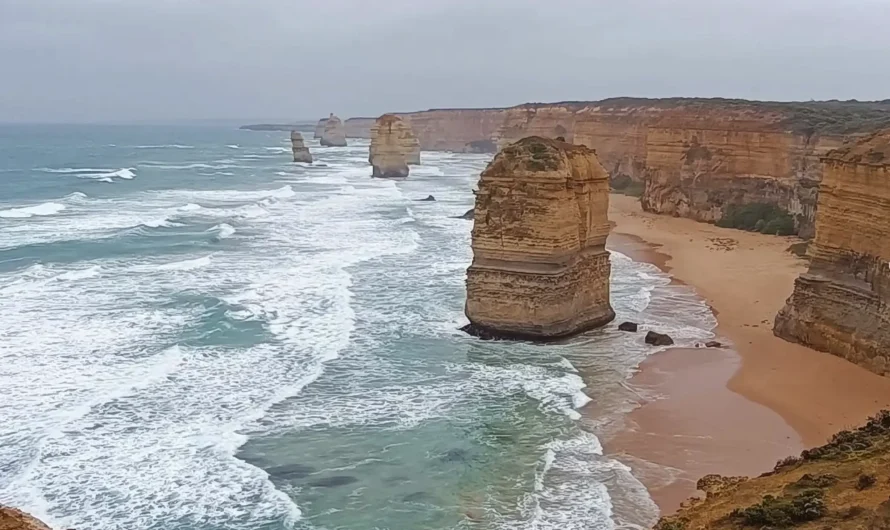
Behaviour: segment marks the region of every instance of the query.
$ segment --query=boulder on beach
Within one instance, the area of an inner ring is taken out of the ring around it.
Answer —
[[[644,339],[647,344],[658,346],[669,346],[674,344],[673,339],[669,335],[656,332],[652,331],[649,331]]]
[[[622,322],[618,327],[619,331],[634,332],[638,332],[638,324],[631,322]]]

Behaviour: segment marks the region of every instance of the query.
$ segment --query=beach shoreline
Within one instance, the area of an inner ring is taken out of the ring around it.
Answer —
[[[882,408],[890,408],[890,378],[883,378],[834,356],[786,342],[772,335],[772,320],[793,288],[794,279],[806,269],[807,262],[786,250],[798,240],[727,229],[686,219],[643,213],[636,198],[612,194],[609,219],[615,224],[608,245],[638,261],[645,261],[672,275],[672,280],[692,287],[711,307],[719,323],[714,332],[724,348],[673,348],[658,353],[643,362],[627,385],[638,398],[637,408],[626,417],[621,428],[603,438],[606,451],[630,466],[645,485],[664,515],[675,511],[682,501],[696,493],[695,481],[705,474],[756,475],[771,469],[777,460],[823,442],[837,431],[858,425]]]

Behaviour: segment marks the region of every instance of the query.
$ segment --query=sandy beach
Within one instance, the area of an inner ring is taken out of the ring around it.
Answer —
[[[786,342],[772,335],[772,321],[792,290],[794,280],[806,267],[806,261],[786,250],[798,240],[716,227],[690,220],[644,213],[636,198],[612,194],[609,219],[615,223],[609,246],[636,259],[653,263],[698,292],[712,306],[719,323],[715,333],[726,348],[670,349],[646,360],[629,385],[641,395],[640,406],[626,420],[624,428],[606,440],[606,450],[626,461],[646,484],[664,514],[674,511],[684,499],[695,493],[695,481],[704,474],[751,475],[769,470],[778,459],[822,442],[839,430],[859,425],[881,408],[890,408],[890,378],[883,378],[834,356]]]

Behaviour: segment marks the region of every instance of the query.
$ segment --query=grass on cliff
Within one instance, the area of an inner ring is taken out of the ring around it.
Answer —
[[[760,203],[752,203],[744,205],[730,205],[725,208],[723,217],[717,222],[717,226],[757,232],[765,234],[785,236],[796,234],[794,218],[787,212],[772,204]]]
[[[699,481],[699,486],[708,496],[703,499],[693,499],[675,515],[663,518],[656,526],[656,530],[690,530],[704,528],[711,530],[769,529],[820,530],[890,530],[890,411],[882,411],[861,428],[836,434],[827,445],[805,451],[798,457],[789,457],[779,462],[772,471],[751,479],[708,476]]]

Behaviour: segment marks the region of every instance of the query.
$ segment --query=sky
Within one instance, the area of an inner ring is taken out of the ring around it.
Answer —
[[[781,100],[890,99],[890,0],[0,0],[0,122],[114,122],[212,120],[310,120],[333,113],[346,117],[435,108],[508,106],[533,101],[592,100],[620,96],[662,97],[693,96]]]

